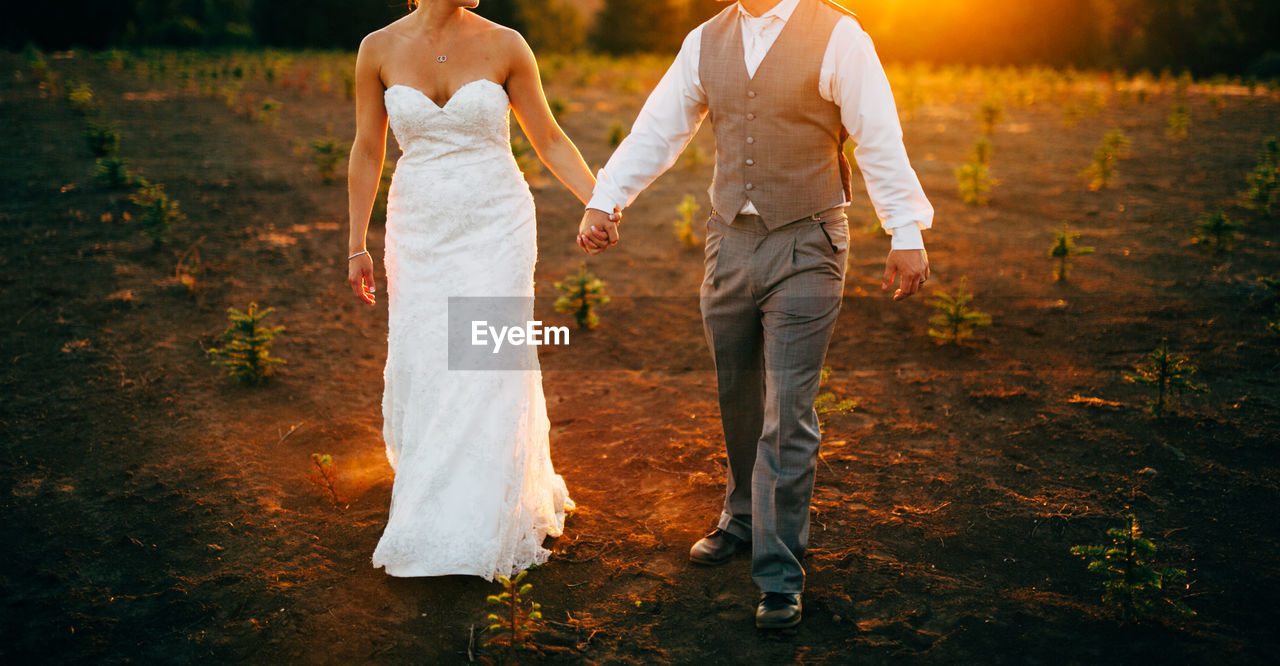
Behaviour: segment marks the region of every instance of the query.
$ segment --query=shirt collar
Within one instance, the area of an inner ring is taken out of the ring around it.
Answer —
[[[759,18],[757,19],[775,18],[786,22],[799,4],[800,0],[783,0],[774,7],[758,17],[753,16],[745,10],[741,3],[737,3],[740,17],[750,19]]]

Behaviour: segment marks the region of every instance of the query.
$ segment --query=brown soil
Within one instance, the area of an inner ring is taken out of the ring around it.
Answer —
[[[755,595],[745,557],[713,570],[689,565],[686,548],[711,527],[719,509],[724,465],[715,390],[695,305],[702,253],[679,248],[669,228],[675,205],[689,191],[703,198],[710,165],[673,169],[628,211],[621,245],[588,263],[614,295],[598,330],[543,355],[555,463],[579,506],[549,563],[528,576],[546,617],[533,660],[615,663],[895,662],[903,659],[959,663],[1254,662],[1278,658],[1274,628],[1280,597],[1277,461],[1280,352],[1263,321],[1275,304],[1255,278],[1280,272],[1276,223],[1227,207],[1247,224],[1234,252],[1212,255],[1187,242],[1193,222],[1237,193],[1264,137],[1280,128],[1280,102],[1231,96],[1221,112],[1193,92],[1191,137],[1178,145],[1164,137],[1169,92],[1064,126],[1055,105],[1010,110],[994,136],[996,189],[989,209],[961,204],[952,174],[978,134],[970,101],[926,106],[904,124],[915,165],[937,209],[930,288],[953,289],[962,275],[995,322],[967,349],[939,346],[925,335],[931,310],[923,297],[895,305],[877,289],[888,238],[866,231],[866,195],[856,203],[846,305],[829,353],[832,391],[859,402],[849,414],[828,417],[814,501],[804,622],[794,631],[758,633],[751,620]],[[466,661],[471,630],[480,631],[495,585],[470,577],[395,579],[372,567],[369,558],[385,521],[392,478],[380,437],[386,311],[360,305],[345,285],[346,194],[341,184],[325,186],[291,142],[321,134],[328,122],[349,141],[354,107],[339,94],[278,89],[283,106],[275,128],[237,118],[222,101],[105,67],[81,54],[50,58],[54,71],[90,83],[122,134],[121,155],[177,200],[188,217],[159,251],[139,235],[126,196],[95,183],[78,116],[64,98],[31,81],[17,55],[3,55],[0,197],[3,334],[0,483],[4,662],[456,663]],[[1199,615],[1123,628],[1100,602],[1101,583],[1068,548],[1102,541],[1128,510],[1138,515],[1162,562],[1189,570],[1175,593]],[[206,360],[232,306],[243,310],[251,300],[277,309],[270,321],[288,326],[273,350],[289,364],[263,387],[240,387]],[[1172,414],[1156,420],[1143,411],[1144,391],[1121,377],[1163,338],[1191,358],[1209,392],[1177,401]],[[621,105],[551,75],[550,95],[570,101],[563,122],[593,166],[604,162],[611,122],[631,122],[644,92],[630,92]],[[536,187],[540,226],[539,296],[583,260],[572,240],[578,206],[557,183]],[[1114,189],[1090,193],[1079,174],[1105,129],[1122,127],[1134,142]],[[1099,252],[1077,259],[1070,283],[1054,284],[1046,252],[1063,220]],[[313,451],[334,456],[342,505],[336,507],[308,479]],[[177,257],[196,244],[206,270],[195,296],[173,278]],[[582,369],[589,351],[609,349],[607,369]],[[375,224],[368,241],[380,267],[381,228]],[[652,76],[623,86],[647,91]]]

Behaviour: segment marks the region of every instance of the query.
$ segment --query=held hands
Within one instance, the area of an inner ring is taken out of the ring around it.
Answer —
[[[356,257],[349,259],[349,273],[347,281],[357,296],[368,305],[375,305],[375,293],[376,289],[374,279],[374,269],[372,259],[367,252]]]
[[[621,211],[616,207],[611,215],[597,209],[587,208],[580,223],[576,242],[587,253],[593,255],[598,254],[612,245],[616,245],[619,238],[618,226],[621,219]]]
[[[888,256],[882,284],[882,291],[888,290],[892,286],[895,274],[899,277],[899,288],[894,292],[893,301],[899,301],[904,300],[917,292],[928,278],[930,273],[926,250],[891,250]]]

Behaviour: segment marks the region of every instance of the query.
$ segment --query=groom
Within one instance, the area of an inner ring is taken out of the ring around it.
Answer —
[[[841,304],[849,237],[844,208],[852,202],[851,169],[841,149],[847,137],[856,142],[855,157],[882,226],[893,236],[881,290],[900,280],[894,301],[914,295],[930,274],[921,231],[931,226],[933,210],[907,157],[890,87],[871,41],[853,14],[828,0],[739,0],[689,34],[676,59],[642,109],[632,130],[603,169],[579,230],[578,244],[593,255],[618,242],[618,228],[607,212],[630,205],[640,191],[673,165],[709,112],[717,144],[700,300],[704,329],[715,365],[728,464],[725,501],[716,529],[693,545],[689,556],[694,563],[714,565],[729,561],[737,550],[751,548],[753,580],[762,593],[755,615],[758,628],[786,628],[800,622],[805,575],[801,564],[809,534],[810,505],[820,438],[814,405],[826,351]]]

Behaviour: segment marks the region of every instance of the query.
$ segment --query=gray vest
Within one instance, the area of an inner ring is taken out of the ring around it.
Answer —
[[[846,12],[821,0],[801,0],[752,78],[748,77],[736,2],[705,24],[701,38],[699,75],[708,99],[708,110],[716,139],[716,161],[713,182],[709,191],[714,210],[729,222],[749,198],[770,230],[852,200],[851,170],[842,150],[846,135],[838,106],[818,95],[821,64],[833,29]]]

